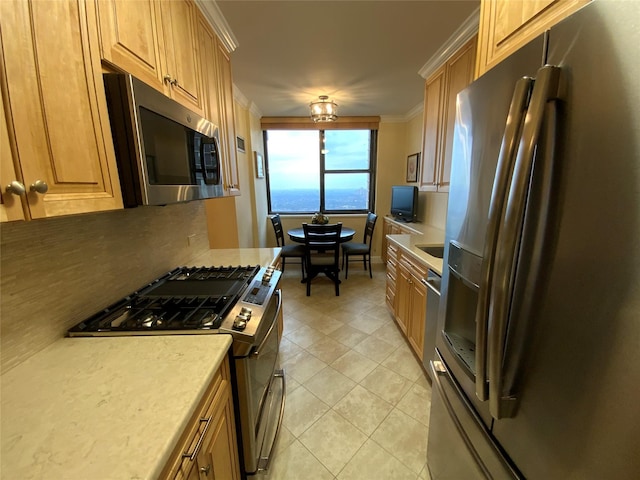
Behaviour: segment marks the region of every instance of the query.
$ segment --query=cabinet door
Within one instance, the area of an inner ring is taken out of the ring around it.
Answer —
[[[98,0],[97,4],[100,33],[101,55],[103,59],[129,73],[161,91],[166,91],[163,82],[163,74],[162,57],[164,53],[158,39],[163,38],[159,26],[158,3],[152,0]]]
[[[12,182],[19,181],[23,185],[14,167],[13,146],[9,133],[10,127],[7,123],[7,116],[5,113],[5,103],[2,95],[0,95],[0,190],[0,222],[25,219],[25,210],[23,206],[23,196],[18,193],[11,193],[6,191],[6,187]],[[2,49],[0,44],[0,55]]]
[[[171,76],[171,96],[177,101],[199,114],[205,116],[200,83],[199,58],[196,37],[196,5],[189,0],[160,1],[162,24],[165,40],[164,47],[166,58],[166,70],[165,74]]]
[[[422,360],[424,340],[424,331],[426,316],[426,287],[421,283],[419,278],[412,275],[411,282],[410,317],[408,321],[408,339],[410,344],[419,358]]]
[[[122,208],[122,204],[101,72],[94,3],[81,0],[60,0],[53,2],[2,1],[0,7],[6,80],[12,118],[8,122],[13,125],[20,168],[26,187],[44,182],[49,186],[47,194],[32,192],[27,194],[30,216],[36,218]]]
[[[235,430],[230,389],[227,383],[220,397],[215,400],[213,415],[206,438],[196,460],[199,476],[195,478],[234,480],[239,480],[240,476],[236,444]]]
[[[397,268],[396,295],[396,320],[402,332],[407,336],[407,327],[410,313],[411,277],[410,271],[405,266],[401,260],[399,260]]]
[[[540,34],[591,0],[530,0],[524,1],[502,0],[482,0],[481,7],[481,17],[479,29],[477,77],[479,76]]]
[[[218,126],[220,126],[220,110],[216,84],[218,83],[217,40],[215,34],[209,26],[206,19],[199,14],[197,32],[198,30],[199,55],[201,71],[202,95],[205,113],[206,118]]]
[[[473,79],[475,60],[476,39],[475,37],[458,51],[448,62],[447,80],[445,102],[446,109],[444,119],[444,125],[442,135],[443,141],[442,150],[440,154],[440,160],[437,176],[438,191],[449,191],[451,167],[451,152],[453,144],[453,140],[457,100],[457,94],[471,83]]]
[[[237,160],[236,143],[235,119],[231,63],[230,58],[226,50],[222,44],[218,41],[218,88],[220,112],[221,121],[220,122],[223,157],[225,161],[226,179],[225,191],[230,195],[240,195]]]
[[[437,168],[441,154],[442,144],[442,120],[444,113],[444,108],[446,73],[446,63],[432,75],[425,83],[425,87],[423,127],[422,169],[420,186],[421,190],[437,190]]]

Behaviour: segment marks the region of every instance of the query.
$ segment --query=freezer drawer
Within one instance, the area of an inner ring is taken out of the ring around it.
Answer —
[[[448,371],[444,362],[436,349],[435,359],[429,363],[433,384],[427,458],[429,470],[432,480],[486,479],[506,479],[510,480],[522,478],[510,466],[490,436],[481,420],[468,402]]]

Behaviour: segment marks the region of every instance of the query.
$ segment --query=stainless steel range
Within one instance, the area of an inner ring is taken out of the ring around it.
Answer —
[[[284,410],[285,396],[284,372],[278,368],[279,334],[279,318],[282,306],[281,292],[278,288],[281,273],[272,267],[247,266],[243,267],[180,267],[166,274],[68,330],[68,336],[169,335],[174,334],[229,334],[233,335],[232,356],[232,372],[237,422],[239,426],[240,453],[243,458],[243,473],[248,476],[268,469]]]

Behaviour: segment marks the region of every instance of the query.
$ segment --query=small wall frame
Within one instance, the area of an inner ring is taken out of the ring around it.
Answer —
[[[420,152],[407,156],[407,165],[406,178],[406,182],[410,183],[411,182],[417,182],[418,178],[418,170],[419,166]]]
[[[240,152],[245,153],[245,140],[243,137],[239,136],[237,136],[236,139],[237,150]]]
[[[256,178],[264,178],[264,162],[262,154],[256,151],[254,151],[255,168],[256,174]]]

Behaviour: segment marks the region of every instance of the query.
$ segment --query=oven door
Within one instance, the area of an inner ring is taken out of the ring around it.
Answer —
[[[248,354],[234,357],[236,373],[239,413],[244,460],[244,471],[249,475],[268,469],[284,412],[285,394],[285,381],[283,371],[278,369],[279,335],[279,324],[278,319],[282,306],[281,290],[276,290],[262,318],[261,325],[256,337],[255,345]]]

